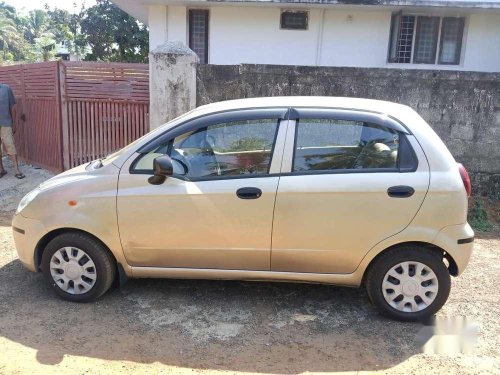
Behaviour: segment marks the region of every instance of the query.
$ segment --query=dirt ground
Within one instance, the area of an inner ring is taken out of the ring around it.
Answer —
[[[464,330],[450,329],[430,340],[449,339],[443,349],[422,353],[422,334],[429,328],[418,324],[394,322],[380,317],[369,303],[364,290],[318,285],[279,283],[171,280],[131,280],[122,288],[116,288],[93,304],[74,304],[57,299],[45,284],[41,275],[30,273],[23,268],[17,258],[11,234],[10,219],[17,202],[25,193],[51,175],[47,172],[24,166],[23,171],[28,177],[22,182],[0,178],[0,374],[44,374],[159,373],[240,372],[281,374],[309,372],[344,372],[378,371],[409,374],[450,373],[500,373],[500,260],[500,231],[479,235],[470,266],[460,278],[454,278],[450,298],[437,318],[466,318],[468,322]],[[474,336],[478,329],[477,342],[472,349],[466,345]]]

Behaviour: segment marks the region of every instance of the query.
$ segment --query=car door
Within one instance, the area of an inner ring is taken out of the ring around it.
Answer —
[[[117,202],[118,220],[122,244],[127,261],[131,266],[258,270],[269,270],[273,210],[274,206],[284,142],[286,122],[280,123],[286,113],[286,109],[261,109],[211,115],[191,121],[163,135],[132,157],[120,174]],[[160,185],[149,184],[148,179],[152,174],[152,164],[155,157],[162,154],[170,154],[174,164],[174,175]]]
[[[295,121],[290,121],[276,203],[273,228],[271,266],[273,271],[283,271],[325,273],[353,273],[366,253],[378,242],[403,230],[412,220],[422,203],[429,185],[429,167],[426,159],[416,140],[404,126],[388,117],[359,111],[295,108]]]

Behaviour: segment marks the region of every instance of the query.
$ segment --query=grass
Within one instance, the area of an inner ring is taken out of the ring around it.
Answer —
[[[490,231],[493,227],[492,223],[488,220],[488,216],[486,210],[481,202],[475,201],[469,210],[468,221],[474,230],[481,232],[486,232]]]

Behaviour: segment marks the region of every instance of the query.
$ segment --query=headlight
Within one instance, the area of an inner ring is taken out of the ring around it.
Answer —
[[[17,208],[16,213],[20,213],[39,193],[41,189],[37,189],[39,188],[33,190],[24,196],[20,202]]]

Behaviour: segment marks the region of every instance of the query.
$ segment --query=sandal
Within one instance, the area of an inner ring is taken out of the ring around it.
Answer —
[[[20,174],[15,174],[15,176],[17,179],[21,179],[25,178],[25,175],[22,173],[18,173]]]
[[[0,171],[0,178],[1,178],[7,174],[7,172],[6,171],[2,171],[1,173]]]

